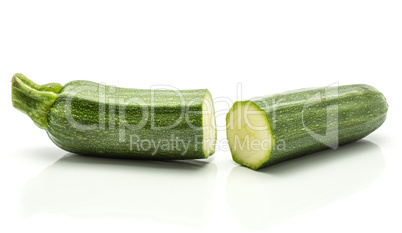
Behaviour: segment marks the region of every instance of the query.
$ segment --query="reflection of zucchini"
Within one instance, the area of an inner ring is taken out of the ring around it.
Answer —
[[[244,167],[234,167],[227,178],[227,202],[233,215],[238,222],[249,230],[258,231],[273,227],[310,211],[314,210],[350,196],[370,186],[381,176],[385,165],[385,160],[380,147],[371,142],[364,139],[357,142],[343,146],[337,150],[323,151],[307,156],[270,167],[262,172],[255,172]],[[350,206],[350,211],[359,208],[359,203],[354,206]]]
[[[123,219],[133,221],[150,221],[154,223],[163,223],[178,224],[190,227],[205,227],[208,223],[209,219],[217,172],[215,164],[200,160],[162,161],[140,161],[97,158],[86,156],[76,156],[72,154],[67,154],[40,172],[37,176],[25,183],[24,187],[21,192],[20,199],[21,214],[26,218],[38,215],[64,215],[81,219]]]
[[[213,104],[209,91],[205,89],[195,90],[148,90],[121,88],[103,85],[87,81],[76,81],[70,82],[64,86],[56,83],[44,85],[37,85],[21,74],[15,74],[12,80],[12,98],[14,106],[31,117],[38,127],[46,130],[51,140],[58,146],[63,149],[74,153],[106,157],[134,158],[145,159],[183,159],[206,158],[215,152],[216,131]]]
[[[362,138],[369,134],[379,127],[385,121],[388,106],[383,95],[373,87],[366,85],[349,85],[344,86],[298,90],[281,94],[244,101],[236,102],[227,115],[227,136],[233,160],[240,164],[256,169],[290,159],[328,148],[335,148],[339,145],[345,144]]]

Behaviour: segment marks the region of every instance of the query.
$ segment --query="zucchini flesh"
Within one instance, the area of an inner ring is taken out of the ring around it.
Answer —
[[[84,155],[117,158],[152,159],[160,160],[171,159],[186,159],[207,158],[215,152],[216,132],[216,125],[212,97],[207,89],[191,90],[150,90],[123,88],[109,86],[87,81],[73,81],[63,86],[59,84],[51,84],[52,90],[45,89],[41,86],[34,83],[21,74],[16,74],[13,78],[13,103],[15,107],[30,116],[39,127],[46,130],[49,137],[59,147],[67,151]]]
[[[237,102],[231,111],[229,117],[227,139],[232,150],[235,154],[236,162],[251,167],[255,164],[259,164],[269,159],[269,154],[267,152],[272,150],[273,143],[271,130],[269,122],[264,111],[262,111],[257,105],[250,101],[248,102]],[[236,153],[240,151],[240,155]]]
[[[269,96],[256,98],[246,101],[239,101],[234,104],[227,115],[227,137],[233,160],[240,164],[256,169],[267,166],[329,148],[336,148],[341,145],[361,139],[380,127],[385,120],[388,106],[384,96],[376,89],[367,85],[359,84],[333,87],[305,89]]]

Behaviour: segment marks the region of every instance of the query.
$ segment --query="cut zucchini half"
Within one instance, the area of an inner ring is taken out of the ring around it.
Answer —
[[[388,107],[386,100],[383,94],[373,87],[363,84],[304,89],[256,98],[246,101],[236,102],[227,115],[227,136],[233,159],[237,163],[256,169],[272,165],[319,151],[340,146],[363,138],[381,126],[385,120]]]
[[[215,112],[212,97],[209,91],[207,91],[204,98],[202,105],[202,111],[203,117],[202,115],[203,127],[203,148],[204,154],[206,158],[213,154],[214,154],[215,150],[216,136],[217,137],[216,125]]]
[[[264,110],[263,110],[254,103],[250,101],[243,101],[239,102],[236,102],[230,110],[227,116],[227,137],[233,160],[238,163],[249,167],[253,169],[257,169],[268,160],[273,147],[274,142],[269,121]]]
[[[171,90],[141,89],[114,87],[83,80],[72,81],[64,85],[58,84],[37,85],[22,74],[16,74],[12,79],[12,99],[14,107],[29,115],[40,128],[45,129],[51,140],[59,147],[72,153],[83,155],[112,158],[162,160],[195,159],[207,158],[214,153],[216,138],[215,114],[211,95],[207,89],[181,90]]]

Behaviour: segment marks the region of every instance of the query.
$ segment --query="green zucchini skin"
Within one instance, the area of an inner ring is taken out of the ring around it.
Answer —
[[[339,146],[358,140],[368,135],[382,125],[386,118],[386,114],[388,109],[388,105],[383,94],[373,87],[362,84],[348,85],[336,87],[316,88],[299,90],[265,97],[255,98],[248,101],[244,101],[236,102],[230,111],[236,108],[237,105],[248,102],[252,102],[264,111],[269,122],[273,139],[273,146],[267,159],[258,164],[251,166],[251,168],[256,169],[268,166],[322,150]],[[313,132],[320,135],[336,135],[325,143],[313,136],[308,132]],[[236,151],[230,146],[233,158],[237,163],[238,161],[235,155]],[[334,121],[327,121],[327,113],[334,119]],[[328,108],[336,106],[331,112],[327,112]]]
[[[195,159],[206,158],[214,153],[216,136],[215,118],[211,123],[211,127],[209,140],[213,141],[208,144],[212,147],[205,150],[205,135],[203,120],[203,100],[210,95],[208,89],[190,90],[153,90],[122,88],[104,85],[88,81],[73,81],[63,86],[47,113],[47,123],[44,128],[50,138],[58,147],[73,153],[84,155],[113,158],[166,160],[177,159]],[[210,113],[214,114],[212,101],[212,109]]]

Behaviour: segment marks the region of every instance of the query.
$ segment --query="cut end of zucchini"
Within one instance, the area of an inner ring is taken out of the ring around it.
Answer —
[[[202,104],[203,120],[203,151],[206,158],[213,154],[215,152],[216,136],[217,136],[216,127],[215,111],[214,109],[212,97],[209,91],[207,91]]]
[[[273,139],[270,125],[266,113],[254,103],[250,101],[244,101],[240,102],[236,102],[227,115],[226,122],[227,120],[227,136],[228,142],[232,155],[234,161],[238,163],[254,169],[260,168],[264,163],[268,161],[273,145]]]

